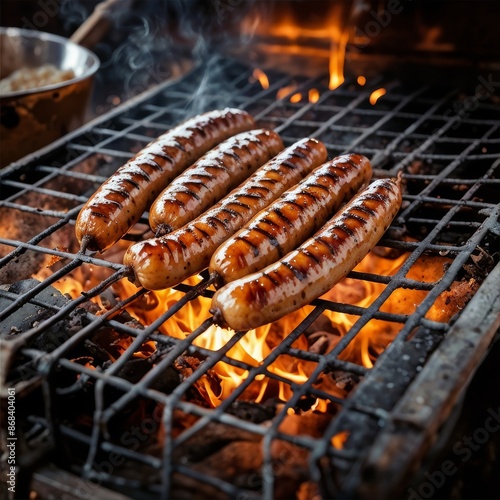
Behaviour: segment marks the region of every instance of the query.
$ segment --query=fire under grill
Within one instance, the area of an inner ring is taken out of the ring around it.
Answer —
[[[181,78],[160,86],[2,172],[0,281],[0,325],[2,337],[2,387],[16,387],[18,495],[69,485],[83,496],[161,498],[237,498],[390,497],[400,493],[407,485],[491,343],[499,322],[499,135],[498,109],[478,80],[479,92],[381,81],[362,86],[351,79],[335,90],[328,90],[328,78],[303,78],[268,72],[269,86],[242,64],[218,57]],[[248,110],[262,126],[276,129],[287,145],[310,135],[324,141],[331,157],[353,151],[370,157],[377,177],[392,176],[402,170],[405,184],[404,205],[377,248],[331,292],[293,316],[253,332],[226,332],[214,326],[207,307],[213,294],[205,274],[164,292],[148,293],[125,280],[121,258],[129,243],[149,236],[146,215],[124,239],[103,255],[79,254],[73,224],[82,205],[108,175],[165,130],[190,115],[228,105]],[[374,105],[369,100],[374,90],[383,87],[388,91]]]

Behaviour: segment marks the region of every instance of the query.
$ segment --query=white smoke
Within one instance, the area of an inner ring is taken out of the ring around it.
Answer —
[[[176,47],[180,44],[191,49],[191,54],[196,63],[204,66],[205,72],[198,87],[187,104],[186,113],[192,115],[214,108],[225,107],[238,90],[220,79],[220,52],[236,44],[249,44],[248,33],[244,36],[239,32],[239,24],[256,2],[245,0],[136,0],[131,2],[131,9],[117,9],[113,12],[111,29],[93,49],[101,59],[101,68],[96,78],[95,89],[112,94],[110,100],[116,97],[123,101],[146,90],[170,77],[169,64],[177,58]],[[74,31],[92,12],[95,5],[87,0],[61,0],[61,15],[67,31]],[[269,7],[272,1],[258,4]]]

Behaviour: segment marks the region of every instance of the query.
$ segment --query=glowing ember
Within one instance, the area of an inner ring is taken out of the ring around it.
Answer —
[[[318,90],[314,88],[313,88],[309,90],[308,95],[308,99],[310,103],[315,103],[319,100],[320,96],[320,94]]]
[[[357,82],[360,86],[364,86],[366,83],[366,77],[365,77],[361,75],[359,77],[358,75]]]
[[[295,103],[297,103],[301,101],[302,99],[302,94],[300,93],[296,93],[290,97],[290,102]]]
[[[332,437],[331,440],[332,446],[337,449],[343,449],[346,442],[349,436],[349,431],[341,431]]]
[[[388,92],[383,87],[372,92],[369,98],[369,100],[370,104],[375,105],[379,98],[386,94]]]
[[[253,76],[261,85],[263,89],[268,89],[269,87],[269,80],[267,76],[261,69],[257,68],[255,68],[253,72]]]
[[[296,85],[292,84],[287,86],[286,86],[279,89],[276,95],[276,99],[280,100],[286,97],[294,91],[297,87]]]

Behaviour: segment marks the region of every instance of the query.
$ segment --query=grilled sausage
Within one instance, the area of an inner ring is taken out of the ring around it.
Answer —
[[[314,168],[324,162],[327,154],[325,146],[315,139],[304,139],[282,152],[257,171],[246,181],[209,210],[180,229],[168,235],[135,244],[130,247],[124,257],[124,263],[132,268],[135,276],[130,278],[147,289],[160,289],[172,286],[207,267],[211,257],[216,248],[261,210],[288,188],[296,183]]]
[[[329,221],[327,225],[299,247],[285,256],[282,260],[268,266],[262,270],[232,282],[219,289],[213,297],[211,310],[215,320],[219,325],[237,330],[248,330],[277,320],[289,313],[298,309],[324,294],[353,269],[377,243],[398,212],[402,201],[400,179],[386,179],[376,181],[355,197]]]
[[[278,260],[299,245],[313,234],[336,212],[338,208],[370,181],[372,171],[369,159],[357,154],[349,154],[334,159],[318,168],[297,185],[286,192],[268,207],[258,214],[242,229],[220,247],[212,257],[209,268],[212,275],[218,275],[218,286],[259,270]]]
[[[210,151],[173,181],[160,195],[151,206],[149,217],[150,227],[157,233],[166,234],[185,225],[219,200],[232,189],[238,185],[259,167],[276,155],[283,149],[283,144],[279,136],[274,132],[259,129],[239,134],[225,141]]]
[[[249,114],[237,109],[227,108],[221,111],[214,111],[192,118],[162,135],[143,149],[107,180],[101,186],[88,201],[79,213],[76,223],[76,236],[81,245],[93,251],[104,251],[121,238],[139,219],[143,213],[166,185],[192,163],[217,144],[233,135],[255,127],[255,122]]]

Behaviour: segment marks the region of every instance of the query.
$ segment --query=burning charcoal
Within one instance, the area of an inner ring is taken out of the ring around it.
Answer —
[[[181,381],[181,377],[178,371],[172,366],[168,366],[154,382],[151,386],[152,389],[155,389],[166,394],[172,393],[175,388],[179,385]]]
[[[0,210],[0,219],[2,223],[0,229],[0,234],[14,240],[27,241],[36,236],[52,224],[56,223],[58,219],[35,213],[22,213],[22,224],[19,223],[19,211],[13,208],[3,207]],[[0,268],[0,283],[5,284],[13,283],[17,281],[27,279],[40,270],[54,262],[52,256],[40,252],[26,251]],[[67,206],[67,202],[63,199],[30,191],[16,199],[17,203],[39,208],[41,213],[45,207],[53,211],[58,209],[57,205]],[[66,248],[69,242],[74,241],[72,225],[68,225],[50,234],[44,241],[44,245],[50,248]],[[4,257],[13,251],[12,246],[0,244],[0,257]]]
[[[85,302],[79,306],[80,311],[85,311],[91,314],[96,314],[102,311],[98,304],[95,303],[89,300],[89,301]]]
[[[419,160],[417,159],[412,161],[412,162],[407,168],[408,173],[415,175],[436,175],[436,173],[441,171],[444,169],[444,165],[436,163],[430,163],[424,160]]]
[[[428,317],[436,321],[449,322],[454,315],[463,309],[475,293],[479,287],[480,282],[472,277],[471,279],[453,283],[448,290],[444,291],[437,299],[427,314]]]
[[[179,366],[176,362],[175,365],[170,365],[165,369],[163,371],[160,376],[156,378],[150,388],[166,393],[164,394],[170,394],[181,382],[185,373],[181,370],[179,370]],[[159,355],[157,351],[150,356],[147,360],[148,364],[155,366],[162,360],[165,353]]]
[[[174,472],[173,477],[172,498],[179,500],[191,500],[195,498],[217,500],[227,500],[229,499],[228,495],[217,488],[210,485],[203,481]],[[252,499],[246,494],[246,495],[241,497],[250,500]]]
[[[184,459],[194,462],[198,462],[210,456],[232,443],[242,444],[250,442],[258,444],[261,440],[261,436],[235,427],[220,423],[214,422],[210,422],[193,436],[178,446],[173,452],[174,460],[179,459]]]
[[[228,408],[227,412],[241,419],[253,422],[254,423],[260,423],[273,418],[276,412],[276,408],[262,404],[244,401],[236,401]]]
[[[77,375],[72,373],[68,376],[64,376],[65,384],[71,377],[76,376],[75,382],[71,385],[62,387],[58,387],[56,391],[58,395],[69,395],[73,393],[77,393],[80,391],[84,391],[88,390],[90,377],[84,373]],[[71,359],[72,363],[78,364],[87,368],[91,369],[96,367],[96,364],[94,358],[90,356],[83,356]]]
[[[146,293],[137,299],[135,303],[137,307],[139,307],[141,311],[145,312],[147,311],[151,311],[155,309],[160,306],[160,301],[158,297],[153,293]],[[122,256],[123,259],[123,253]]]
[[[304,332],[307,337],[314,334],[319,331],[327,333],[326,332],[334,334],[338,334],[338,332],[334,326],[329,318],[325,314],[321,314]]]
[[[331,333],[322,331],[318,331],[308,337],[308,341],[310,344],[309,351],[316,354],[322,354],[326,353],[330,344],[330,338],[332,335]],[[334,336],[338,339],[337,335]]]
[[[328,374],[333,380],[336,386],[343,390],[350,392],[359,382],[359,377],[351,373],[338,370],[334,370]]]
[[[21,335],[35,326],[39,323],[51,317],[54,313],[49,309],[34,305],[28,302],[0,322],[0,337],[7,337],[13,335]],[[32,341],[28,341],[28,345],[45,352],[50,352],[63,343],[69,336],[68,320],[63,320],[46,329],[37,336]],[[45,303],[49,306],[55,306],[62,307],[66,305],[67,300],[59,291],[52,287],[47,287],[36,295],[37,300]],[[6,289],[7,291],[20,295],[28,292],[40,283],[37,279],[29,279],[15,283]],[[12,303],[11,299],[0,297],[0,310],[7,308]]]
[[[276,488],[274,493],[276,498],[296,498],[297,491],[302,483],[310,479],[308,463],[309,456],[307,451],[287,441],[276,439],[271,443],[271,453],[273,461],[273,467],[276,477]],[[308,412],[300,415],[296,414],[287,414],[280,426],[279,431],[284,434],[291,436],[300,435],[306,435],[321,439],[332,418],[331,414],[312,412]]]
[[[131,327],[137,329],[143,330],[144,329],[144,325],[143,325],[137,320],[133,317],[132,317],[128,311],[124,310],[122,310],[118,315],[113,317],[114,320]]]
[[[89,365],[93,365],[94,363],[94,358],[90,356],[80,356],[82,357],[74,358],[72,361],[83,366]]]
[[[6,339],[2,344],[0,364],[1,370],[0,379],[4,388],[4,381],[9,380],[9,386],[34,378],[38,372],[34,367],[32,361],[26,362],[17,355],[20,347],[29,347],[45,352],[51,352],[68,339],[73,331],[83,326],[81,315],[76,313],[45,329],[36,336],[27,337],[22,335],[41,322],[51,317],[55,313],[47,308],[43,308],[29,302],[16,310],[0,323],[0,337]],[[47,287],[36,295],[36,300],[61,308],[67,304],[67,299],[53,287]],[[2,286],[3,289],[16,294],[21,295],[29,291],[40,283],[35,278],[18,282],[10,286]],[[12,299],[0,297],[0,310],[4,309],[12,304]]]
[[[143,330],[144,329],[144,325],[143,325],[136,319],[131,316],[128,311],[122,311],[119,316],[118,320],[127,326],[137,329]]]
[[[19,279],[26,279],[33,275],[37,271],[44,267],[46,262],[46,255],[42,253],[28,251],[15,258],[0,268],[0,283],[12,283]],[[0,252],[6,255],[8,252]]]
[[[69,336],[71,336],[79,331],[82,327],[88,323],[86,316],[86,310],[82,308],[78,308],[72,311],[67,319],[67,329]]]
[[[273,469],[276,479],[274,493],[275,498],[296,498],[297,491],[302,483],[309,479],[308,455],[307,451],[286,441],[280,440],[274,440],[271,446],[272,463]],[[316,421],[308,421],[307,425],[315,425]],[[306,415],[297,417],[301,419]]]
[[[492,256],[482,248],[478,246],[476,250],[476,254],[471,254],[470,259],[472,260],[472,264],[468,263],[462,267],[469,273],[471,277],[483,279],[490,273],[494,266],[495,262]]]
[[[320,499],[321,496],[318,484],[312,481],[307,481],[302,483],[299,488],[296,495],[297,500],[301,500]]]
[[[215,475],[219,478],[230,482],[238,487],[246,489],[255,489],[259,487],[261,482],[258,472],[262,465],[262,454],[260,442],[242,441],[233,441],[226,446],[207,457],[200,462],[192,466],[193,469],[211,476]]]
[[[85,344],[90,351],[97,355],[97,358],[103,363],[107,361],[113,361],[119,358],[123,352],[133,341],[132,337],[124,333],[119,332],[112,328],[108,327],[102,327],[97,330]],[[123,311],[112,319],[130,327],[142,330],[144,326],[130,316],[129,312]],[[155,343],[151,341],[143,344],[136,354],[136,358],[149,359],[155,351],[156,347]]]
[[[137,383],[151,368],[151,364],[145,359],[140,358],[138,359],[132,359],[128,360],[122,368],[118,371],[117,376],[129,381],[133,383]]]
[[[385,238],[391,239],[399,241],[404,241],[406,236],[408,232],[407,228],[404,226],[400,227],[396,227],[390,226],[386,233],[385,234]]]
[[[324,354],[332,350],[339,340],[340,340],[341,336],[340,332],[330,323],[330,331],[320,330],[312,333],[307,336],[308,346],[309,344],[308,350],[313,353],[318,354]]]
[[[97,350],[102,354],[102,357],[107,356],[103,361],[109,361],[111,356],[115,359],[120,355],[116,345],[123,336],[111,328],[106,327],[102,327],[93,334],[85,345],[94,353],[96,354]]]
[[[311,409],[311,408],[316,402],[317,398],[311,395],[306,395],[301,397],[295,406],[295,411],[299,410],[299,414],[301,412],[305,412]]]
[[[296,414],[287,414],[279,427],[280,432],[287,435],[308,435],[317,438],[322,436],[332,418],[332,415],[327,413],[307,412],[308,413]],[[279,448],[284,445],[285,442],[281,441],[276,441],[277,449],[272,449],[273,453],[273,456],[279,456]]]
[[[200,359],[190,356],[179,356],[175,362],[175,367],[181,374],[184,379],[188,378],[199,366],[201,363]]]
[[[198,421],[199,417],[192,414],[184,411],[178,408],[173,410],[174,427],[172,433],[172,437],[176,438],[180,434],[185,430],[191,427]]]
[[[344,400],[357,385],[359,382],[359,378],[355,375],[339,370],[337,371],[329,372],[325,372],[319,376],[317,380],[313,385],[313,387],[317,388],[331,395]],[[334,413],[338,410],[338,406],[329,400],[327,409],[328,413]]]
[[[100,293],[100,298],[102,303],[105,309],[110,309],[117,305],[117,300],[111,289],[110,290],[109,288]]]
[[[197,358],[190,356],[179,356],[174,363],[174,367],[179,373],[182,381],[190,376],[198,367],[202,361]],[[201,406],[208,408],[210,406],[207,400],[200,392],[196,384],[187,391],[186,396],[188,400]],[[214,376],[209,374],[211,383],[218,383],[218,377],[215,378]],[[213,370],[209,371],[213,374]]]
[[[387,247],[375,246],[372,251],[377,256],[382,258],[394,260],[400,257],[404,252],[403,250],[392,248]]]
[[[88,350],[91,354],[94,359],[95,366],[101,366],[105,363],[109,361],[109,355],[106,350],[99,346],[93,342],[88,339],[84,341],[84,345]]]

